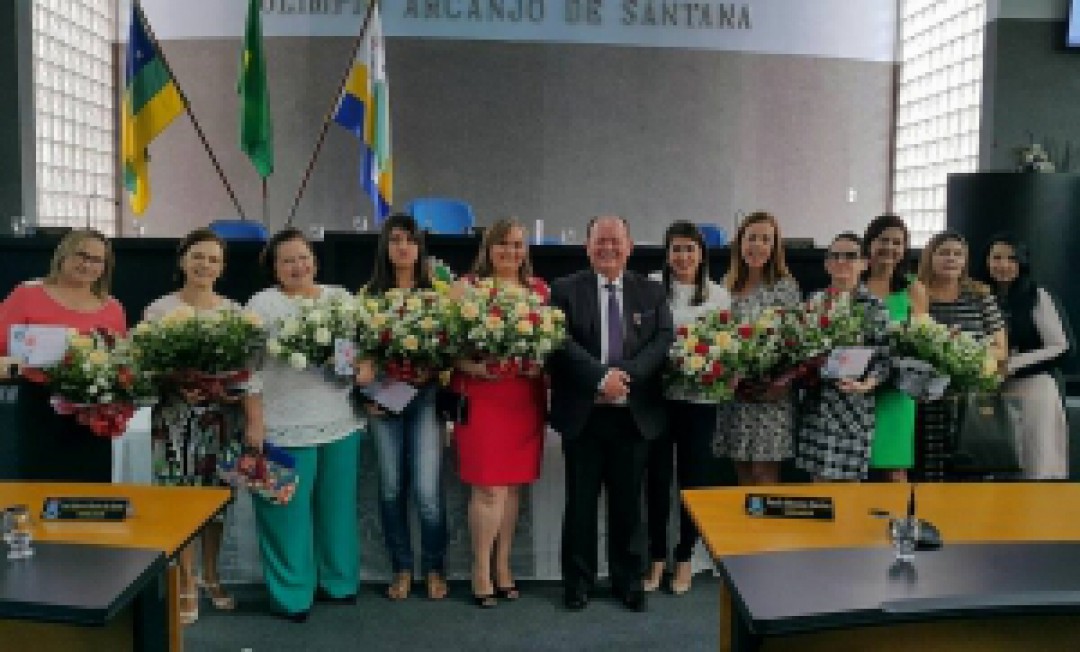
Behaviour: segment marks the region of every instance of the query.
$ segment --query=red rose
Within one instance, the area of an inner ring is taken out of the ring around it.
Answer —
[[[726,310],[721,310],[717,312],[717,319],[721,324],[725,324],[729,323],[731,319],[731,315],[730,311]]]
[[[703,355],[708,354],[710,348],[706,344],[700,343],[695,346],[694,350],[696,354]]]
[[[380,343],[384,345],[390,343],[392,338],[392,334],[390,330],[383,330],[380,334]]]
[[[527,318],[530,323],[534,326],[538,326],[541,320],[540,315],[535,312],[530,312]]]
[[[500,307],[496,306],[492,306],[490,310],[490,315],[497,317],[502,318],[503,313]]]
[[[724,373],[724,367],[722,363],[718,361],[714,361],[711,372],[714,375],[718,377]]]
[[[797,345],[797,341],[793,339],[788,339],[786,340],[785,341],[785,346],[790,347],[788,348],[794,347]]]
[[[820,328],[826,328],[830,325],[831,321],[827,315],[821,315],[819,320]]]
[[[489,295],[491,299],[495,299],[498,295],[498,289],[494,287],[492,287],[489,292]]]
[[[746,324],[739,326],[738,331],[739,336],[744,339],[750,339],[753,334],[753,326]]]
[[[120,386],[127,389],[131,388],[134,380],[134,375],[127,367],[119,367],[117,371],[117,380]]]
[[[686,326],[680,326],[677,330],[677,335],[684,338],[689,335],[689,328]]]
[[[716,381],[716,377],[710,373],[706,373],[701,378],[701,382],[706,385],[711,385]]]

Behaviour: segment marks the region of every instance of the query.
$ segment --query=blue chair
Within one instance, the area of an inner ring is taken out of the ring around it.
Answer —
[[[468,234],[471,230],[475,223],[475,218],[471,205],[461,200],[442,198],[419,198],[413,200],[406,205],[404,210],[416,220],[420,227],[433,233],[446,234]]]
[[[704,223],[699,223],[697,225],[705,241],[707,247],[721,247],[728,244],[728,232],[722,227],[714,224]]]
[[[269,233],[265,226],[260,222],[235,219],[216,220],[209,225],[210,230],[226,241],[249,241],[266,242],[269,238]]]

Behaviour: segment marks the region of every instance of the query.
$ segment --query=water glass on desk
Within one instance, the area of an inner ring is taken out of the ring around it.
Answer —
[[[15,505],[7,508],[4,512],[3,520],[4,526],[4,540],[9,546],[7,559],[20,559],[27,558],[33,555],[32,542],[32,526],[29,509],[26,505]]]
[[[889,525],[890,540],[896,553],[896,559],[901,562],[913,562],[919,527],[919,520],[913,517],[891,518]]]

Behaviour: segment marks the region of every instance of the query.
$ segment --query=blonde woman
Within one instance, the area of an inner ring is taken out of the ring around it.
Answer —
[[[736,320],[751,320],[768,308],[785,308],[797,305],[801,299],[799,287],[786,266],[779,224],[774,216],[765,212],[756,212],[747,216],[739,227],[731,251],[731,260],[724,282],[731,295],[731,308]],[[792,407],[789,398],[785,396],[774,401],[762,402],[731,401],[720,406],[714,452],[718,455],[727,455],[734,460],[739,483],[743,485],[775,484],[779,482],[781,461],[793,456]]]

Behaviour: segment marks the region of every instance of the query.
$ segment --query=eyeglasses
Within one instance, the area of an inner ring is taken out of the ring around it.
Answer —
[[[862,255],[858,252],[848,251],[831,251],[826,253],[826,259],[834,261],[854,261],[860,259]]]
[[[107,260],[103,257],[95,256],[81,251],[77,251],[72,255],[77,258],[82,262],[89,265],[104,265]]]

